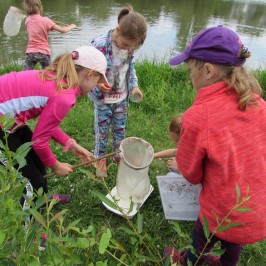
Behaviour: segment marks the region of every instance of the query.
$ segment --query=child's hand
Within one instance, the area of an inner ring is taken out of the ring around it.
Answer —
[[[134,102],[140,102],[143,98],[143,94],[141,90],[137,87],[135,87],[131,90],[130,95],[130,100]]]
[[[68,174],[72,172],[73,172],[72,165],[68,164],[69,163],[64,163],[57,161],[55,161],[57,162],[53,165],[51,167],[55,173],[55,174],[59,176],[63,176]]]
[[[177,158],[173,157],[169,159],[168,162],[168,168],[178,171],[179,171],[177,164],[176,159]]]
[[[90,160],[94,159],[94,157],[92,153],[91,153],[86,149],[81,146],[75,142],[70,146],[70,149],[74,155],[75,154],[79,159],[81,159],[82,162],[90,161]]]
[[[108,84],[104,83],[98,83],[98,85],[97,85],[100,90],[104,93],[107,93],[111,91],[112,89]]]
[[[74,24],[70,24],[69,27],[71,27],[71,29],[77,28],[78,27]]]

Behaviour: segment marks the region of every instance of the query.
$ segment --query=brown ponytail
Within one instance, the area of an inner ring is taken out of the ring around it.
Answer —
[[[119,24],[123,17],[124,17],[130,13],[135,11],[134,10],[132,6],[130,5],[126,7],[121,10],[118,16],[118,24]]]

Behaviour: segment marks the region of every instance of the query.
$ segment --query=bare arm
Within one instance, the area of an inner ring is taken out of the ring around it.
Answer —
[[[176,155],[177,149],[169,149],[165,150],[162,151],[158,152],[157,151],[154,155],[154,158],[164,158],[175,157]]]
[[[63,26],[63,27],[56,24],[51,28],[54,30],[62,33],[66,33],[73,29],[77,27],[75,24],[71,24],[66,26]]]

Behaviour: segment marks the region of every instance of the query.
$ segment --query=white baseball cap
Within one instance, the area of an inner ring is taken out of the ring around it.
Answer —
[[[74,60],[74,64],[82,66],[98,72],[103,75],[101,79],[100,79],[99,83],[107,83],[109,87],[109,84],[105,74],[106,73],[107,63],[106,59],[103,53],[94,47],[92,46],[83,46],[78,48],[73,51],[78,53],[78,58]]]

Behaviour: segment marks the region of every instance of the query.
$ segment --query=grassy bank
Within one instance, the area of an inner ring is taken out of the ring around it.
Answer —
[[[94,178],[95,168],[88,167],[76,170],[71,175],[63,177],[52,176],[48,182],[50,191],[58,193],[66,193],[71,194],[73,200],[63,208],[69,209],[66,213],[64,222],[68,224],[80,218],[79,228],[87,228],[93,224],[93,235],[96,240],[109,228],[112,233],[112,240],[107,252],[100,254],[96,248],[91,248],[89,256],[91,262],[108,260],[108,265],[121,265],[114,259],[110,253],[120,258],[125,258],[126,265],[161,265],[161,258],[165,247],[171,245],[179,248],[191,244],[191,234],[194,222],[174,221],[165,220],[156,180],[156,175],[163,175],[168,172],[166,160],[154,160],[150,167],[149,174],[154,190],[141,209],[143,216],[143,226],[142,233],[137,236],[133,234],[132,224],[138,228],[137,216],[130,222],[114,214],[106,209],[98,198],[93,195],[91,191],[98,191],[105,195],[116,185],[117,165],[108,160],[108,177],[102,181]],[[151,62],[145,61],[136,65],[137,72],[139,77],[139,85],[145,95],[142,103],[130,103],[128,110],[127,137],[133,136],[142,138],[151,143],[156,151],[174,147],[167,133],[167,127],[172,116],[187,109],[193,101],[195,93],[191,86],[186,69],[182,67],[173,69],[166,64],[158,64]],[[92,102],[87,98],[79,98],[77,103],[62,123],[62,128],[80,144],[92,151],[94,147],[93,126],[93,109]],[[266,265],[266,240],[244,247],[239,265]],[[64,153],[61,146],[52,143],[53,149],[60,160],[73,164],[78,164],[76,158],[69,153]],[[266,71],[259,71],[255,73],[264,89],[266,88]],[[156,262],[149,262],[147,255],[147,248],[150,248],[154,258],[158,258]],[[2,74],[13,69],[11,66],[2,70]],[[56,205],[55,211],[60,211],[63,207]],[[112,151],[109,144],[108,152]],[[30,122],[33,127],[34,122]],[[19,65],[16,70],[20,69]]]

